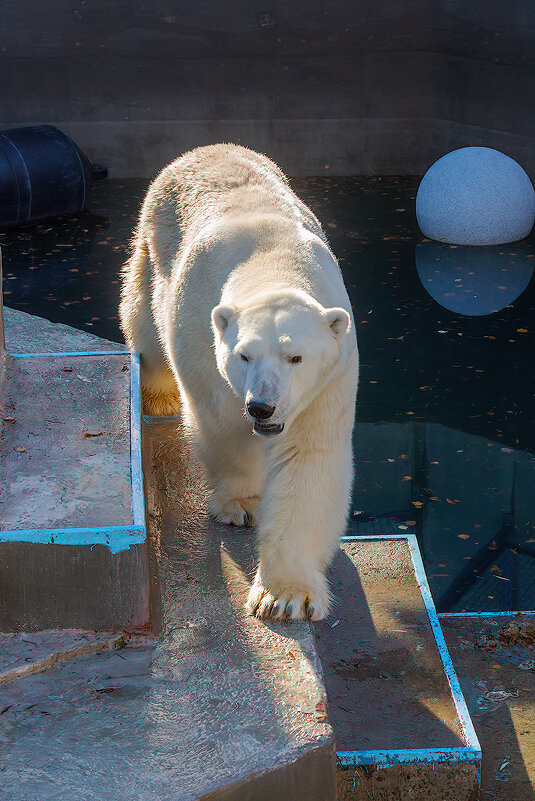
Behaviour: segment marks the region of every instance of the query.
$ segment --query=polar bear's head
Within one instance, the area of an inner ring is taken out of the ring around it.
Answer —
[[[343,308],[325,308],[302,291],[285,291],[256,294],[245,306],[219,305],[212,310],[212,321],[218,370],[244,405],[246,417],[253,423],[255,433],[265,436],[279,435],[308,406],[327,384],[340,359],[343,341],[350,327],[350,314]]]

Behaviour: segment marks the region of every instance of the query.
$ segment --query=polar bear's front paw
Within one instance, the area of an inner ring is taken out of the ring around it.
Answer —
[[[250,590],[246,606],[250,613],[257,617],[266,619],[294,621],[304,619],[315,621],[323,619],[328,613],[330,605],[330,595],[325,581],[322,576],[323,581],[319,582],[320,586],[307,592],[296,590],[284,590],[280,592],[271,591],[260,582],[255,581]]]
[[[231,499],[222,500],[215,492],[210,499],[210,511],[213,517],[219,522],[229,525],[240,526],[253,526],[255,523],[255,513],[259,502],[259,498],[248,498],[243,500]]]

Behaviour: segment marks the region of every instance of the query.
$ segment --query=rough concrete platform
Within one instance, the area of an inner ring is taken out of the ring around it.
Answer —
[[[445,618],[441,622],[449,649],[482,747],[481,798],[498,801],[532,801],[535,797],[535,615],[520,615],[511,617],[479,618]]]
[[[321,674],[309,625],[266,624],[245,614],[244,604],[254,561],[254,539],[250,532],[220,526],[209,520],[205,510],[206,495],[200,470],[189,457],[175,420],[145,425],[145,471],[148,478],[148,510],[154,558],[153,574],[161,592],[161,637],[149,645],[111,650],[65,662],[48,671],[0,685],[0,754],[0,801],[70,801],[77,797],[89,801],[131,801],[140,797],[147,801],[254,801],[334,801],[336,780],[334,735],[325,713],[326,703]]]
[[[0,493],[1,513],[0,530],[21,529],[47,529],[132,524],[130,465],[130,362],[128,354],[114,356],[40,357],[11,360],[3,409],[5,425],[0,443],[0,454],[2,479]]]
[[[124,344],[113,342],[63,324],[51,322],[45,319],[16,309],[4,308],[6,350],[12,353],[87,351],[128,350]]]
[[[337,603],[329,618],[315,626],[318,648],[324,671],[329,707],[329,717],[334,729],[338,751],[366,751],[404,749],[461,748],[466,745],[412,563],[407,541],[383,541],[344,542],[330,572],[330,579]],[[372,767],[339,768],[339,792],[342,799],[396,799],[402,788],[406,798],[443,800],[472,799],[477,790],[477,766],[457,763],[425,763],[422,755],[421,764],[392,766],[378,770]]]
[[[146,543],[115,545],[116,529],[133,525],[130,426],[130,359],[127,353],[117,355],[8,358],[1,396],[0,455],[0,631],[29,631],[58,627],[121,631],[146,627],[150,622],[148,553]],[[17,312],[7,314],[6,339],[15,352],[41,352],[104,348],[97,338]],[[92,527],[101,527],[101,538],[83,532]]]

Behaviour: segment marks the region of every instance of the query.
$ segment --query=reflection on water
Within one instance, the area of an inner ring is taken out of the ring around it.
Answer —
[[[535,576],[535,496],[531,489],[535,482],[535,455],[434,423],[357,423],[355,435],[357,476],[355,485],[350,529],[352,534],[415,533],[418,537],[437,606],[440,611],[533,609]]]
[[[533,240],[497,248],[462,248],[422,241],[413,209],[419,178],[321,178],[294,179],[294,188],[319,216],[340,262],[353,305],[361,355],[361,371],[355,436],[357,469],[350,524],[351,533],[417,532],[434,596],[441,610],[535,609],[535,415],[535,373],[533,366],[535,323],[535,293],[532,278],[535,250]],[[4,256],[6,304],[116,340],[121,338],[117,322],[118,273],[128,251],[130,236],[148,181],[132,179],[96,184],[90,198],[91,214],[0,235]]]
[[[523,243],[515,243],[506,250],[502,247],[478,247],[454,246],[436,242],[425,241],[417,245],[415,253],[416,268],[423,286],[435,301],[448,310],[468,316],[488,315],[501,310],[515,301],[528,285],[532,277],[534,266],[530,246]]]

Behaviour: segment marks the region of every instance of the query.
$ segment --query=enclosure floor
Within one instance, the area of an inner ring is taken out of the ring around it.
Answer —
[[[329,703],[329,714],[334,728],[338,751],[461,747],[465,746],[449,688],[414,572],[407,542],[372,541],[343,543],[329,574],[335,599],[335,607],[327,620],[316,625],[315,631],[324,671]]]
[[[153,557],[153,575],[161,594],[159,639],[69,660],[48,671],[0,685],[0,798],[4,801],[36,800],[133,801],[188,801],[204,798],[238,801],[248,797],[260,801],[335,801],[335,750],[332,729],[326,715],[325,693],[309,624],[267,624],[248,615],[244,605],[255,561],[253,532],[219,525],[208,519],[203,474],[190,458],[176,420],[147,425],[144,432],[149,526]],[[27,642],[22,642],[21,655],[28,655]]]
[[[2,510],[0,525],[1,530],[32,530],[132,524],[130,464],[130,379],[128,355],[107,356],[11,358],[3,408],[3,433],[0,439],[0,501]]]

